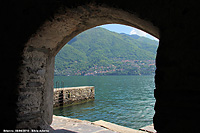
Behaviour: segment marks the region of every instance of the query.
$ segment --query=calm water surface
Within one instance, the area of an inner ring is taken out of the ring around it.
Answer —
[[[66,107],[54,108],[54,115],[59,115],[66,116],[72,118],[77,118],[83,120],[95,121],[99,120],[103,120],[114,123],[124,126],[136,129],[153,123],[154,107],[155,100],[153,94],[155,86],[154,81],[154,76],[67,76],[55,76],[54,81],[54,85],[56,85],[56,81],[63,81],[65,87],[86,86],[95,86],[95,100],[93,101],[77,105]]]

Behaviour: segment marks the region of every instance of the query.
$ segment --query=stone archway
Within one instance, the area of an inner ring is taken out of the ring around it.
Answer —
[[[59,10],[51,20],[47,20],[27,42],[23,51],[23,59],[22,66],[20,69],[20,77],[19,96],[17,104],[18,112],[18,128],[39,128],[37,127],[43,128],[51,124],[52,120],[53,110],[52,106],[53,96],[53,88],[54,68],[54,64],[55,56],[63,46],[75,36],[83,31],[96,26],[104,24],[115,23],[123,24],[135,27],[142,30],[147,32],[156,37],[159,38],[159,29],[149,22],[139,18],[138,16],[120,9],[103,6],[98,6],[94,4],[86,5],[71,9],[63,7],[59,9]]]

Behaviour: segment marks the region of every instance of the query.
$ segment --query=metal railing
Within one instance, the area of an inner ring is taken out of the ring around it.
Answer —
[[[62,81],[56,81],[56,84],[55,89],[62,88],[64,88],[64,82]]]

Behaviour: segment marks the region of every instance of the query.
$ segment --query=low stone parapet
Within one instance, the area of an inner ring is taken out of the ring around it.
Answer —
[[[79,87],[75,87],[59,88],[55,88],[54,91],[53,106],[56,107],[66,105],[70,105],[74,103],[84,102],[89,100],[93,100],[95,97],[95,91],[94,86],[83,86]]]

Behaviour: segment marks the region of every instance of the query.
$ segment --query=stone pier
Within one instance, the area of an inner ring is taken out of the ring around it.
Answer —
[[[60,106],[73,104],[83,102],[85,102],[89,100],[93,100],[95,97],[95,90],[94,86],[82,86],[80,87],[74,87],[60,88],[54,89],[53,106],[56,107]]]

